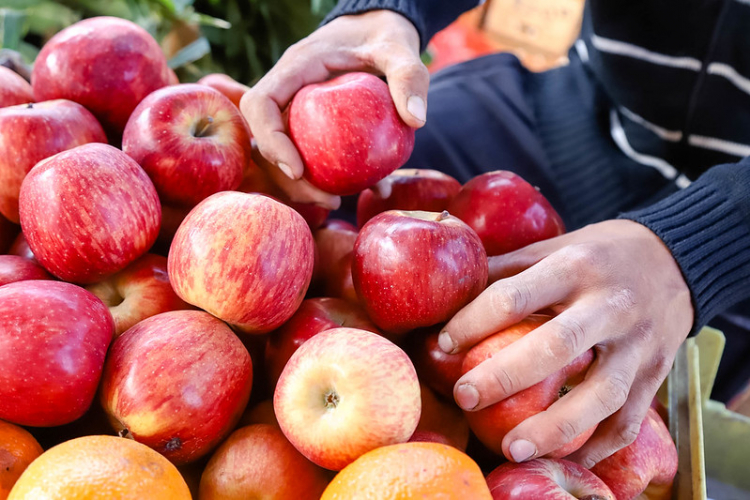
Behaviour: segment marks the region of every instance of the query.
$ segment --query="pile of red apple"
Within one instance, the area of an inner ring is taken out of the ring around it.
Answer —
[[[289,130],[305,162],[307,180],[324,191],[358,196],[357,225],[328,217],[328,211],[311,204],[295,203],[253,161],[250,128],[236,106],[246,87],[220,74],[193,84],[178,84],[157,43],[140,27],[112,17],[80,21],[52,38],[37,57],[30,83],[0,67],[0,253],[0,391],[0,418],[29,428],[52,444],[103,428],[146,444],[179,465],[190,464],[232,480],[200,483],[200,498],[221,498],[223,488],[243,488],[245,497],[318,499],[333,474],[373,448],[409,441],[438,441],[471,453],[486,471],[492,498],[633,498],[649,487],[655,498],[668,498],[677,458],[667,429],[655,410],[648,414],[637,441],[589,470],[560,459],[579,448],[594,429],[547,457],[524,464],[505,463],[500,446],[503,436],[523,419],[545,409],[583,378],[595,355],[590,351],[545,381],[482,411],[463,413],[453,400],[453,385],[461,375],[549,318],[537,315],[495,334],[464,354],[446,355],[436,344],[441,325],[488,286],[488,258],[564,232],[561,218],[535,188],[510,171],[487,172],[464,185],[436,170],[397,170],[411,154],[415,133],[399,119],[384,81],[358,72],[301,90],[289,107]],[[100,403],[110,427],[102,425]]]

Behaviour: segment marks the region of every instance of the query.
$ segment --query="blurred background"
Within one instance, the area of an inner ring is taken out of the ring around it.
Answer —
[[[336,3],[336,0],[0,0],[0,63],[11,66],[22,61],[30,66],[43,44],[55,33],[83,18],[106,15],[126,18],[142,26],[159,41],[172,67],[183,82],[195,81],[205,74],[217,72],[228,74],[239,81],[251,85],[266,73],[288,46],[312,32]],[[484,5],[466,14],[433,38],[423,58],[432,72],[449,65],[493,52],[508,51],[515,53],[530,70],[541,71],[566,62],[565,54],[579,31],[583,0],[488,0]]]

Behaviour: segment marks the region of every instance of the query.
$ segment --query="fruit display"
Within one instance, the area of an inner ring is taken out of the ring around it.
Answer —
[[[385,81],[369,73],[349,73],[300,89],[285,112],[290,136],[302,155],[306,182],[335,195],[357,195],[356,213],[334,212],[308,201],[292,200],[287,178],[260,157],[239,104],[249,87],[217,72],[194,83],[180,83],[152,35],[129,21],[101,16],[81,21],[51,37],[35,61],[31,84],[0,66],[0,477],[0,499],[224,499],[265,498],[274,500],[438,498],[468,500],[556,498],[629,499],[646,492],[649,498],[669,498],[677,465],[676,447],[658,413],[650,409],[636,441],[587,470],[565,459],[589,439],[595,427],[546,456],[519,464],[508,462],[502,438],[523,420],[543,411],[582,382],[597,357],[593,348],[537,384],[478,411],[462,411],[453,397],[457,381],[466,373],[545,324],[551,316],[534,314],[457,354],[446,354],[437,341],[444,324],[490,285],[490,258],[563,233],[562,219],[538,190],[514,173],[497,170],[462,184],[437,168],[401,169],[413,149],[415,132],[400,119]]]

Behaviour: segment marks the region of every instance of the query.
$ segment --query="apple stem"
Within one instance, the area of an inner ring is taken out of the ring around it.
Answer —
[[[122,438],[130,439],[134,439],[133,435],[130,433],[129,429],[125,428],[123,428],[118,431],[118,436]]]
[[[32,109],[34,108],[33,103],[28,103],[27,105],[27,109]]]
[[[558,399],[561,398],[567,394],[572,390],[572,388],[566,385],[563,385],[559,390],[558,395]]]
[[[446,219],[450,217],[450,215],[448,211],[444,209],[436,219],[437,222],[439,222]]]
[[[205,137],[208,133],[210,129],[214,122],[213,117],[209,116],[200,121],[197,126],[197,131],[194,135],[194,137]]]

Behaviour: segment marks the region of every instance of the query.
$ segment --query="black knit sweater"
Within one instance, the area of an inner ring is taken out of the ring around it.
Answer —
[[[750,0],[591,0],[587,5],[581,36],[575,49],[612,102],[612,130],[601,130],[610,133],[627,156],[660,170],[666,177],[675,179],[682,189],[650,207],[620,215],[648,226],[667,244],[679,265],[690,288],[695,308],[694,331],[707,323],[713,316],[750,297],[750,104]],[[423,48],[434,34],[466,10],[476,6],[477,0],[341,0],[328,18],[386,8],[400,13],[410,19],[420,34]]]

